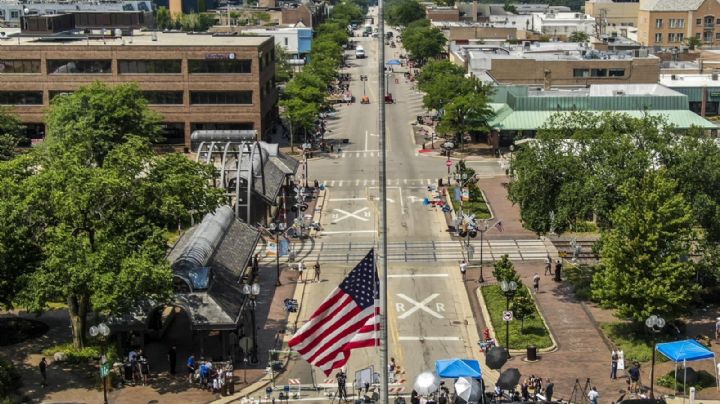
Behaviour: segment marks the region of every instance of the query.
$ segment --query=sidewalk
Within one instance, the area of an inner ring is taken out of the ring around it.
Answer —
[[[520,211],[518,206],[512,204],[507,198],[507,185],[510,179],[506,177],[496,177],[494,178],[482,178],[478,180],[477,184],[483,192],[487,200],[487,202],[495,218],[502,221],[503,232],[493,229],[486,232],[484,237],[488,239],[505,239],[509,238],[520,239],[538,239],[538,235],[531,231],[524,229],[520,217]]]

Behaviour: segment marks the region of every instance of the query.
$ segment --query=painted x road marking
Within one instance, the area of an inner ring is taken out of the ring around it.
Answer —
[[[333,211],[339,212],[344,214],[344,216],[336,219],[334,221],[334,224],[350,217],[363,221],[368,221],[368,218],[358,216],[358,214],[367,210],[368,210],[368,207],[367,207],[357,210],[352,213],[350,213],[341,209],[333,209]]]
[[[411,298],[403,294],[397,294],[397,296],[405,300],[414,305],[414,307],[397,317],[400,319],[405,319],[416,311],[420,309],[432,315],[437,318],[441,319],[445,317],[434,311],[426,306],[426,305],[440,295],[437,293],[431,295],[425,299],[421,302],[418,302]]]

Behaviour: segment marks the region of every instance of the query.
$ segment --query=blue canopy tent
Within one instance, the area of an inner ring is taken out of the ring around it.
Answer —
[[[442,360],[436,360],[436,371],[437,375],[443,378],[458,378],[462,377],[479,378],[483,377],[479,362],[477,360],[463,359],[459,359]]]
[[[686,388],[686,382],[687,370],[686,363],[688,362],[709,359],[713,359],[714,364],[713,373],[715,375],[718,390],[720,390],[720,381],[717,380],[717,365],[714,352],[692,338],[687,340],[678,341],[656,344],[656,350],[661,353],[676,364],[675,369],[675,379],[677,383],[677,364],[682,362],[685,374],[684,377],[684,395]]]

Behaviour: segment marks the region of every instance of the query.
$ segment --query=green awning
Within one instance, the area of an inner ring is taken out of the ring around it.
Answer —
[[[564,114],[569,114],[572,112],[566,111],[559,112],[553,111],[514,111],[506,104],[489,104],[497,114],[489,122],[490,126],[506,131],[516,130],[536,130],[544,125],[552,115],[559,113]],[[635,118],[640,118],[646,113],[650,115],[663,115],[669,123],[680,129],[687,129],[694,126],[706,129],[718,129],[718,126],[711,122],[688,110],[661,110],[647,111],[626,110],[614,112],[628,115]],[[590,113],[600,113],[605,111],[586,111]]]

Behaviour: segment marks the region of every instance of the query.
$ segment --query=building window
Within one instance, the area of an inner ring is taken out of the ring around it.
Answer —
[[[655,36],[655,42],[657,43],[661,43],[662,41],[662,33],[656,33]]]
[[[720,33],[716,33],[716,40],[720,40]]]
[[[684,40],[684,33],[677,33],[676,36],[677,42],[683,42]]]
[[[720,18],[719,18],[717,19],[716,20],[716,25],[720,25]]]
[[[697,20],[696,18],[696,25],[702,25],[702,19],[698,18]]]
[[[49,100],[52,102],[53,99],[59,96],[63,96],[72,94],[73,90],[52,90],[50,91],[49,92]]]
[[[703,36],[703,41],[706,42],[712,42],[713,40],[713,33],[711,32],[705,32]]]
[[[608,76],[611,77],[624,77],[625,69],[621,68],[610,68],[608,71]]]
[[[573,77],[590,77],[590,71],[587,69],[573,69]]]
[[[213,104],[252,104],[252,91],[190,91],[190,103],[194,105]]]
[[[284,44],[286,48],[288,46],[288,42],[289,42],[287,37],[285,38],[284,39]]]
[[[181,60],[118,60],[118,69],[120,74],[168,74],[181,73]]]
[[[183,105],[183,91],[143,91],[143,95],[150,105]]]
[[[684,19],[669,19],[669,28],[683,28],[684,26]]]
[[[655,26],[657,28],[662,28],[663,24],[663,20],[661,19],[656,19]]]
[[[592,69],[591,72],[591,76],[594,77],[607,77],[607,69]]]
[[[185,129],[184,131],[185,125],[182,122],[178,123],[165,123],[161,124],[161,135],[163,139],[159,143],[176,145],[179,144],[184,144],[185,140]]]
[[[244,59],[240,60],[234,59],[212,59],[210,60],[188,60],[189,72],[194,73],[228,74],[231,73],[251,73],[251,60]]]
[[[11,19],[18,19],[19,17],[19,11],[11,11],[10,13]]]
[[[111,60],[107,59],[108,60],[47,60],[48,74],[107,74],[111,73]]]
[[[43,105],[43,91],[2,91],[0,94],[0,105]]]
[[[24,128],[22,132],[22,137],[19,142],[19,147],[31,147],[42,142],[45,136],[45,125],[42,123],[23,123]]]
[[[251,122],[241,122],[237,123],[191,123],[191,132],[198,130],[251,130],[254,128],[254,124]]]
[[[0,74],[12,74],[35,73],[40,73],[40,59],[36,60],[0,60]]]

